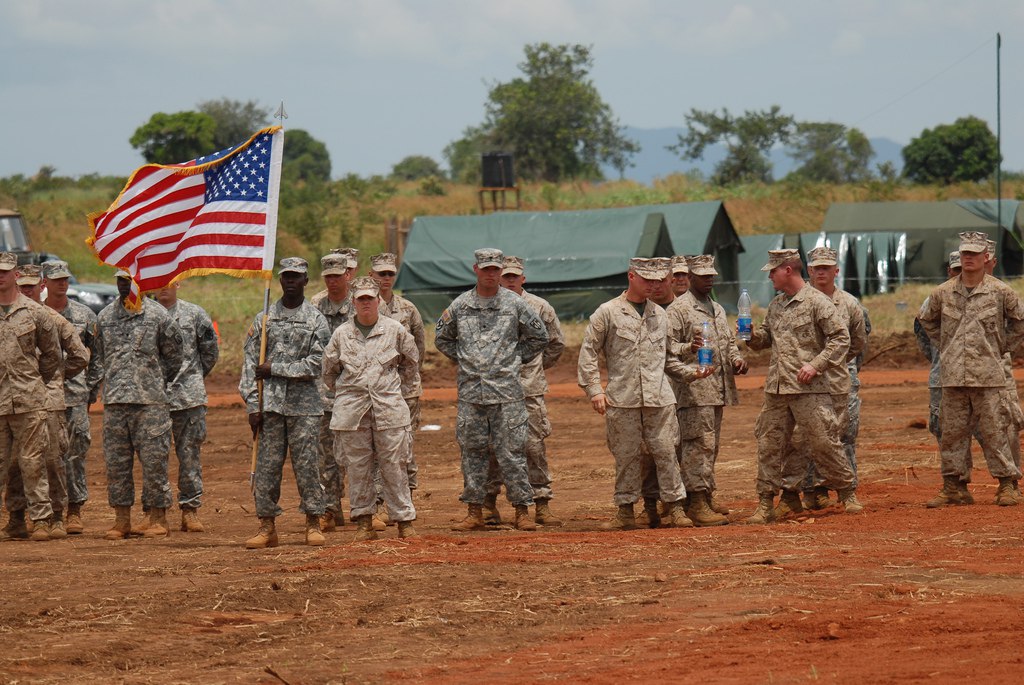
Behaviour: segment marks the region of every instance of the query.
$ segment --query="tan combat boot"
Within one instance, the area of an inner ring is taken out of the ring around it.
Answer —
[[[688,506],[686,511],[687,515],[692,521],[695,526],[702,527],[724,525],[728,523],[728,519],[724,516],[711,509],[709,505],[709,494],[705,491],[694,491],[689,494]]]
[[[708,505],[710,509],[716,513],[724,516],[729,514],[730,512],[729,508],[719,502],[716,496],[716,491],[708,491]]]
[[[658,509],[659,500],[650,498],[644,498],[644,507],[640,514],[635,517],[635,527],[658,528],[661,524],[661,518]]]
[[[803,507],[798,491],[793,491],[783,490],[778,503],[774,509],[773,513],[774,519],[778,520],[790,514],[799,514],[803,512]]]
[[[78,535],[84,533],[84,526],[81,517],[81,504],[69,504],[65,527],[68,534],[73,535]]]
[[[18,511],[11,511],[6,526],[0,533],[0,539],[4,540],[17,539],[28,539],[29,535],[26,523],[25,514],[25,509]]]
[[[763,525],[773,521],[774,515],[774,497],[771,495],[760,495],[758,505],[752,515],[746,519],[746,524]]]
[[[34,525],[33,529],[29,537],[30,540],[35,541],[48,541],[50,537],[51,520],[48,518],[33,521]]]
[[[502,523],[501,515],[497,507],[497,494],[486,494],[482,508],[484,521],[487,525],[496,526]]]
[[[957,490],[961,500],[961,503],[965,505],[973,505],[975,502],[973,495],[968,488],[968,482],[958,480],[957,485]],[[1018,500],[1019,498],[1019,490],[1018,492]]]
[[[182,516],[180,530],[184,532],[190,532],[201,533],[206,530],[199,518],[197,509],[190,507],[184,507],[181,511]]]
[[[634,513],[634,504],[624,504],[619,506],[616,515],[612,520],[601,525],[602,530],[633,530],[637,528],[637,522]],[[652,506],[652,511],[656,511],[656,507]]]
[[[528,531],[537,531],[537,524],[530,518],[529,507],[525,505],[515,505],[515,513],[514,526],[517,530]]]
[[[459,523],[452,526],[450,530],[459,531],[487,530],[487,526],[483,519],[482,505],[476,504],[469,504],[467,517]]]
[[[169,534],[169,527],[166,518],[166,509],[154,507],[150,509],[150,520],[149,525],[143,534],[145,538],[167,537]]]
[[[559,527],[563,525],[563,521],[554,516],[550,509],[549,503],[550,499],[537,499],[535,502],[535,522],[547,527]]]
[[[245,547],[248,549],[260,549],[274,547],[278,546],[279,542],[278,535],[276,530],[274,517],[259,517],[260,527],[256,535],[246,540]]]
[[[378,504],[375,512],[372,516],[372,526],[375,531],[384,531],[391,522],[387,513],[386,506],[382,504]]]
[[[953,476],[943,476],[943,486],[938,495],[926,503],[926,507],[931,508],[936,508],[944,506],[962,504],[963,500],[958,488],[959,483],[959,479]]]
[[[326,541],[320,529],[320,515],[307,514],[306,518],[305,541],[307,546],[320,546],[324,545]]]
[[[829,497],[829,490],[825,487],[816,487],[811,490],[804,491],[802,504],[804,508],[815,511],[827,508],[831,506],[832,502]]]
[[[145,508],[143,508],[142,515],[139,521],[132,526],[130,532],[131,535],[143,536],[151,524],[151,512]]]
[[[847,488],[838,492],[839,503],[843,505],[845,513],[854,514],[859,513],[863,510],[863,506],[857,498],[855,488]]]
[[[320,517],[320,530],[325,533],[335,531],[337,527],[336,519],[336,515],[334,511],[328,510]]]
[[[353,540],[355,542],[370,541],[378,539],[378,535],[373,526],[372,515],[366,514],[355,519],[357,526],[357,530]]]
[[[105,535],[105,539],[110,540],[119,540],[127,538],[131,533],[131,506],[119,506],[114,508],[115,512],[115,521],[111,529]]]
[[[999,479],[999,484],[995,498],[995,503],[999,506],[1014,506],[1018,505],[1018,498],[1014,486],[1013,479],[1009,477],[1004,477]]]
[[[694,522],[687,517],[681,502],[666,502],[664,508],[664,519],[667,527],[688,528],[694,526]]]
[[[419,533],[415,529],[412,521],[400,521],[397,523],[398,531],[398,537],[404,539],[418,537]]]
[[[66,538],[68,534],[63,519],[63,513],[55,511],[50,523],[49,535],[49,539],[53,540]]]

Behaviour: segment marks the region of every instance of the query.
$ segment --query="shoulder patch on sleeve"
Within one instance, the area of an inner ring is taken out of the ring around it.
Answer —
[[[445,308],[436,322],[436,326],[440,328],[447,324],[451,322],[452,318],[449,308]]]

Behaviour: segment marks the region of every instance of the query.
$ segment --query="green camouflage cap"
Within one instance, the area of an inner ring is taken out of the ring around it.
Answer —
[[[68,263],[62,260],[49,260],[42,263],[42,278],[50,280],[68,278],[72,276]]]
[[[278,272],[279,275],[288,272],[307,274],[308,272],[308,263],[305,259],[297,257],[287,257],[280,260]]]
[[[323,256],[320,261],[321,265],[321,276],[336,275],[344,275],[349,269],[349,261],[347,255],[331,252],[333,253]]]
[[[482,268],[492,266],[503,267],[504,261],[504,256],[502,251],[494,248],[482,248],[474,251],[475,262],[476,266]]]

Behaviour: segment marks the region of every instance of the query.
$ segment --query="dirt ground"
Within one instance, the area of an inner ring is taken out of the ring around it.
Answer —
[[[286,473],[280,548],[247,552],[241,543],[257,529],[247,480],[250,446],[244,413],[228,375],[216,378],[204,457],[206,534],[173,533],[167,540],[106,541],[101,538],[113,515],[105,503],[98,414],[94,414],[86,534],[50,543],[12,542],[0,545],[4,600],[0,609],[0,683],[350,683],[406,681],[436,683],[539,682],[850,683],[1017,683],[1021,680],[1024,582],[1023,507],[994,507],[994,484],[979,458],[973,486],[977,505],[930,511],[922,505],[941,485],[934,441],[927,431],[927,370],[911,358],[891,355],[868,366],[863,376],[863,413],[859,452],[863,515],[846,515],[835,509],[766,527],[741,525],[754,506],[755,449],[752,428],[760,403],[763,368],[742,379],[741,406],[727,409],[718,472],[720,495],[732,508],[731,526],[604,533],[598,527],[612,515],[613,466],[604,441],[604,425],[574,383],[574,358],[557,365],[549,404],[554,433],[547,442],[557,495],[551,506],[567,525],[532,533],[501,530],[458,535],[448,527],[463,516],[451,370],[435,362],[423,407],[423,423],[441,427],[416,435],[422,485],[415,498],[422,538],[401,542],[391,527],[378,542],[354,544],[352,525],[329,535],[326,548],[304,547],[293,478]]]

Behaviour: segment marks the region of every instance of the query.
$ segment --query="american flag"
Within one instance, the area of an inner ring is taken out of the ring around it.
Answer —
[[[139,293],[154,290],[191,276],[220,273],[241,277],[271,277],[273,269],[279,187],[284,134],[280,125],[261,130],[240,145],[184,163],[170,165],[148,164],[136,170],[112,205],[105,212],[89,215],[93,235],[87,241],[102,262],[131,273],[134,285],[126,306],[138,307]]]

